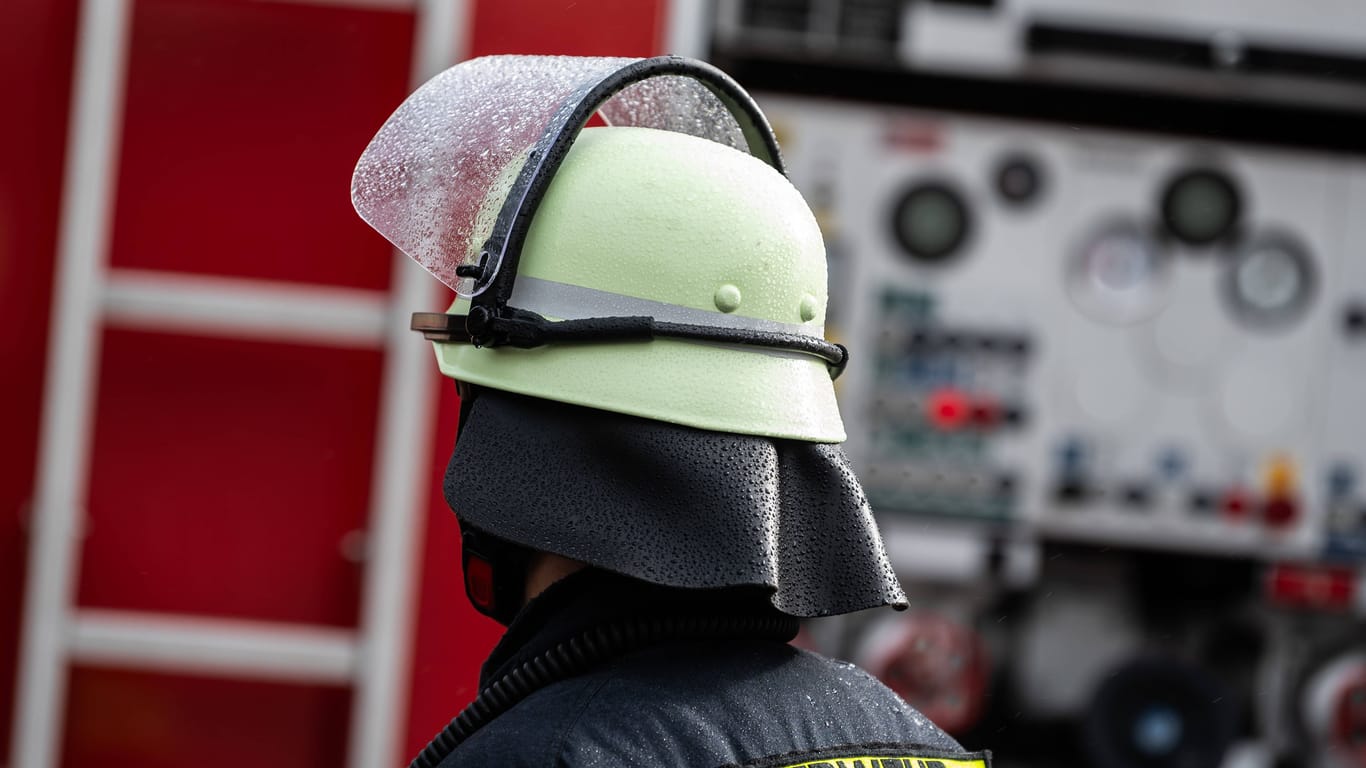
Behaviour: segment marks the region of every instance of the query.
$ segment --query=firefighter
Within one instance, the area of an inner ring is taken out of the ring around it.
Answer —
[[[706,64],[674,57],[643,60],[512,56],[479,58],[456,66],[416,91],[381,129],[357,165],[351,196],[362,218],[458,293],[448,313],[415,314],[413,326],[433,341],[440,370],[458,382],[462,419],[443,490],[461,525],[466,594],[476,608],[508,628],[482,669],[479,696],[412,762],[414,766],[516,765],[863,766],[987,768],[989,755],[969,753],[862,670],[789,646],[801,618],[906,604],[862,491],[838,444],[846,439],[831,383],[848,360],[845,349],[825,340],[826,270],[823,244],[812,213],[784,175],[773,132],[751,99],[728,77]]]

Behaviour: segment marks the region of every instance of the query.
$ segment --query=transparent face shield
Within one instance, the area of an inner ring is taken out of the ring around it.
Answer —
[[[540,200],[578,133],[596,113],[607,125],[647,127],[689,134],[754,154],[781,172],[783,168],[771,127],[750,97],[725,74],[704,63],[673,56],[649,59],[524,56],[490,56],[463,62],[432,79],[410,96],[380,129],[359,160],[352,181],[352,201],[360,216],[394,245],[473,304],[468,316],[418,312],[412,326],[435,341],[528,347],[551,343],[617,341],[669,337],[787,349],[821,357],[838,373],[848,356],[842,347],[811,337],[662,322],[649,318],[604,318],[554,322],[508,307],[522,244]]]

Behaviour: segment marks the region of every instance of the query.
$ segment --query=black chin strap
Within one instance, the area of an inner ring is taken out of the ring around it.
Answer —
[[[629,316],[550,321],[533,312],[507,307],[497,314],[481,306],[474,306],[467,315],[419,312],[412,315],[411,329],[422,333],[426,339],[444,343],[468,343],[480,347],[512,346],[518,348],[533,348],[553,343],[575,343],[648,341],[658,338],[668,338],[753,347],[811,355],[826,362],[833,380],[842,373],[848,361],[847,348],[817,337],[798,334],[663,321],[647,316]]]

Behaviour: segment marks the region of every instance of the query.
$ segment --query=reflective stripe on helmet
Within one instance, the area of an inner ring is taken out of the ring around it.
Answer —
[[[584,319],[598,317],[649,316],[657,320],[743,330],[793,334],[818,338],[824,338],[824,328],[816,325],[783,323],[778,321],[735,315],[662,302],[581,286],[521,275],[517,280],[508,305],[560,320]]]

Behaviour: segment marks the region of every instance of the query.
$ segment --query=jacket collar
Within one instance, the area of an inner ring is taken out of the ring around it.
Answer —
[[[688,590],[655,585],[605,571],[590,568],[572,574],[556,582],[530,601],[516,616],[481,668],[479,687],[481,692],[523,663],[592,628],[618,619],[697,615],[720,616],[782,616],[770,603],[770,591],[762,588],[735,588],[715,590]]]

